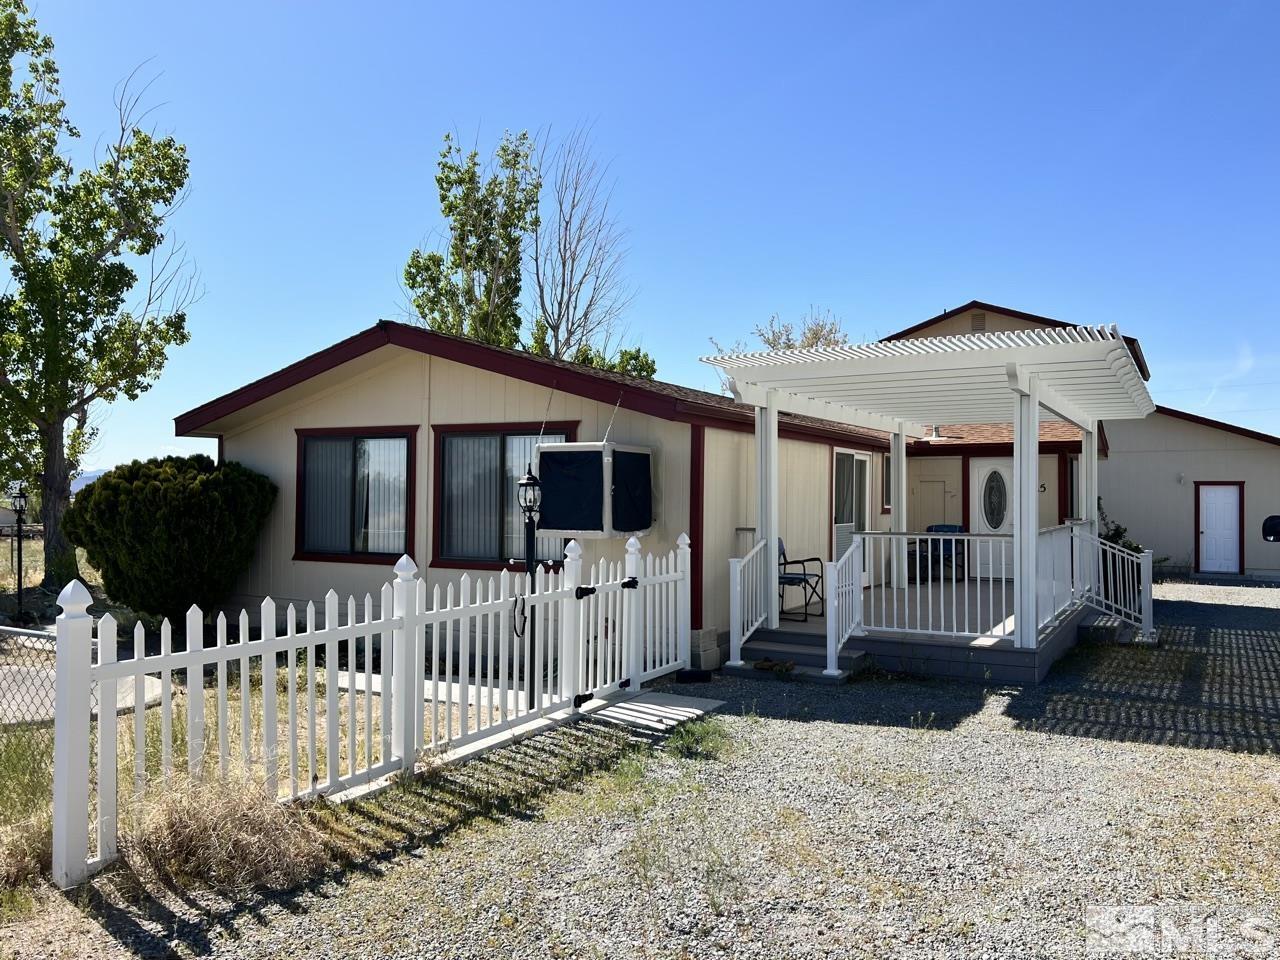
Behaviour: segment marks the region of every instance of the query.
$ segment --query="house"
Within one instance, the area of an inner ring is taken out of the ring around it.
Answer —
[[[1127,528],[1129,537],[1154,551],[1156,567],[1169,574],[1240,575],[1270,579],[1280,578],[1280,544],[1263,540],[1263,520],[1280,512],[1280,437],[1159,405],[1152,414],[1140,420],[1108,422],[1099,435],[1098,491],[1109,519]],[[910,448],[911,512],[921,529],[929,523],[963,523],[968,530],[981,530],[981,518],[971,510],[984,471],[1011,463],[1011,440],[1007,425],[941,425],[934,436],[915,441]],[[885,338],[889,342],[989,331],[1060,330],[1074,327],[1066,322],[973,300]],[[1071,516],[1080,455],[1080,432],[1068,424],[1058,423],[1049,444],[1042,444],[1042,481],[1041,523],[1060,522]],[[1128,340],[1140,370],[1147,379],[1151,376],[1137,341]],[[1045,506],[1057,496],[1057,520]]]
[[[1143,384],[1148,371],[1136,340],[973,303],[844,357],[866,382],[886,385],[872,400],[884,413],[791,393],[770,419],[765,394],[740,367],[725,370],[743,388],[735,398],[656,381],[646,381],[385,321],[176,418],[177,434],[218,438],[219,453],[271,476],[281,493],[236,600],[253,603],[269,593],[282,602],[318,599],[330,588],[375,595],[401,552],[412,556],[430,585],[456,583],[465,572],[522,569],[523,540],[514,484],[539,440],[611,441],[652,449],[655,520],[644,549],[665,553],[683,531],[691,536],[693,659],[714,666],[730,655],[746,582],[748,605],[768,599],[774,558],[758,544],[782,542],[789,559],[817,558],[804,571],[828,577],[856,540],[862,553],[863,623],[901,641],[881,662],[915,656],[927,672],[949,671],[932,660],[956,648],[972,668],[975,659],[1018,661],[1003,677],[1035,680],[1063,647],[1016,629],[1016,563],[1036,571],[1036,558],[1014,556],[1019,486],[1034,476],[1035,513],[1025,518],[1045,535],[1045,557],[1060,560],[1064,529],[1075,539],[1096,534],[1092,495],[1115,462],[1117,430],[1126,443],[1154,409]],[[1042,403],[1020,429],[1037,437],[1035,464],[1016,472],[1018,380],[1007,364],[1029,369],[1061,353],[1091,387],[1065,416]],[[1052,571],[1024,620],[1065,621]],[[623,542],[617,539],[584,541],[585,562],[622,558]],[[1142,541],[1141,521],[1103,490],[1109,512]],[[786,617],[803,596],[795,587],[751,628]],[[911,379],[942,386],[923,404],[912,398]],[[1140,570],[1137,556],[1097,561],[1108,570]],[[1130,618],[1140,624],[1140,585],[1123,598]],[[926,598],[953,608],[946,623],[922,609]],[[815,605],[805,630],[825,631],[828,620]],[[542,539],[543,559],[557,559],[564,541]],[[927,336],[932,325],[951,335],[967,329],[961,341]],[[955,396],[978,396],[963,418]],[[954,582],[945,586],[931,570],[935,559]],[[915,372],[873,373],[897,363]],[[766,442],[770,422],[776,422],[776,446]],[[937,343],[968,344],[962,355]]]
[[[332,586],[345,593],[376,593],[402,552],[411,555],[430,585],[456,583],[465,572],[523,569],[523,537],[514,484],[539,440],[609,440],[653,449],[654,522],[643,549],[665,554],[683,531],[690,535],[692,570],[691,622],[695,661],[710,662],[727,639],[729,624],[728,560],[755,542],[753,412],[729,397],[656,381],[647,381],[385,321],[176,418],[177,435],[218,438],[219,456],[238,461],[273,478],[280,492],[254,560],[239,585],[237,603],[250,604],[269,594],[280,602],[318,600]],[[836,475],[859,492],[842,506],[859,525],[888,529],[880,484],[889,441],[885,432],[788,413],[779,424],[785,543],[791,557],[831,557],[835,536],[829,507]],[[617,539],[583,541],[585,563],[623,558],[624,542]],[[543,559],[559,558],[564,542],[543,540]]]

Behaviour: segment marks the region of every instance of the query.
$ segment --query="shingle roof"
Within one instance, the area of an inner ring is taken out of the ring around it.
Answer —
[[[1013,425],[1009,423],[970,424],[944,425],[937,426],[938,435],[920,440],[915,443],[935,445],[1013,443]],[[1080,442],[1083,432],[1075,425],[1065,421],[1051,420],[1041,420],[1039,433],[1041,442]]]

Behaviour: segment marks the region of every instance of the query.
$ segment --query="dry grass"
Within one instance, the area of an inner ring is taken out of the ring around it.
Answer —
[[[140,877],[150,873],[161,879],[181,884],[198,883],[219,891],[242,892],[257,888],[277,890],[292,887],[314,877],[331,862],[320,830],[302,811],[281,805],[267,797],[261,784],[241,777],[211,778],[195,781],[185,777],[169,783],[164,789],[134,803],[125,818],[121,851],[127,863]]]
[[[52,834],[51,829],[52,811],[47,806],[43,811],[28,817],[17,823],[0,826],[0,894],[29,885],[48,872],[51,860]]]
[[[37,588],[44,576],[43,538],[23,538],[23,578],[24,588]],[[0,594],[16,592],[16,541],[13,536],[0,537]],[[84,549],[77,549],[77,559],[81,581],[92,587],[101,588],[101,574],[89,565]]]

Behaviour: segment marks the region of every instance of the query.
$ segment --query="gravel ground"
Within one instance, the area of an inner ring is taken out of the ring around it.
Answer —
[[[1210,627],[1195,622],[1163,625],[1161,649],[1094,647],[1076,650],[1034,691],[870,676],[843,688],[730,678],[672,690],[724,700],[729,746],[719,759],[685,760],[658,752],[590,778],[580,790],[558,791],[533,814],[469,827],[408,855],[284,901],[221,906],[170,897],[143,921],[125,907],[55,898],[35,921],[0,929],[0,956],[124,956],[128,951],[253,957],[619,957],[721,958],[1085,956],[1084,910],[1091,905],[1154,904],[1180,916],[1263,917],[1280,934],[1280,619],[1227,601]],[[1163,586],[1168,603],[1207,605],[1222,594],[1181,594]]]

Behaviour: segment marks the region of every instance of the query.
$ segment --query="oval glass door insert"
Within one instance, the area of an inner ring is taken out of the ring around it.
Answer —
[[[982,502],[984,518],[989,528],[994,531],[1000,530],[1004,525],[1007,513],[1007,487],[1003,477],[999,470],[992,470],[985,479],[982,494]]]

